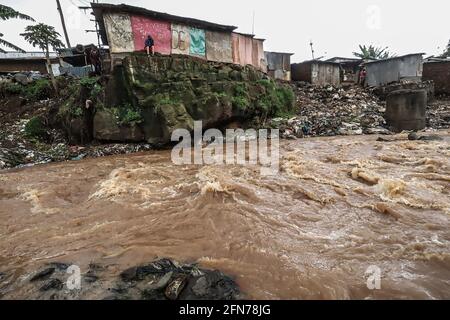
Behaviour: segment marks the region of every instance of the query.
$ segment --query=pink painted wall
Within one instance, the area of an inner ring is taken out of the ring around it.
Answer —
[[[172,39],[171,24],[168,22],[164,22],[144,17],[132,16],[131,19],[132,28],[134,36],[134,43],[136,51],[140,51],[144,50],[145,42],[149,33],[153,37],[155,44],[155,52],[168,55],[171,54],[172,43]]]
[[[233,62],[237,64],[245,65],[249,64],[253,64],[253,40],[251,36],[247,36],[235,33],[232,34],[233,54]]]

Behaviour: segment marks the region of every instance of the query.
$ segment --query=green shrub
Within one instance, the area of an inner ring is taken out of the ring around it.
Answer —
[[[49,81],[45,79],[40,79],[35,81],[34,81],[26,86],[23,87],[23,92],[25,96],[28,100],[35,101],[44,100],[50,98],[52,95],[52,87],[50,81]]]
[[[233,106],[237,107],[238,109],[243,111],[250,107],[251,103],[249,95],[248,90],[245,84],[241,83],[239,83],[234,86],[234,95],[231,99]]]
[[[42,138],[46,136],[47,132],[45,128],[45,126],[41,118],[39,117],[32,117],[25,126],[25,135],[30,138]]]
[[[98,77],[85,77],[79,80],[80,87],[81,86],[82,86],[86,88],[90,91],[89,96],[90,100],[96,100],[103,90],[103,88],[98,82]]]
[[[9,82],[4,85],[4,92],[8,94],[13,95],[21,94],[23,89],[23,86],[17,83],[11,83]]]
[[[126,104],[110,109],[113,113],[117,120],[117,124],[121,126],[131,126],[139,124],[143,122],[143,118],[140,111],[135,108],[130,104]]]
[[[240,110],[246,110],[249,106],[250,108],[250,102],[248,98],[244,96],[238,96],[236,97],[232,97],[232,104],[238,108]]]
[[[278,84],[272,80],[265,79],[257,81],[259,85],[263,85],[266,89],[266,93],[259,98],[259,106],[266,111],[269,116],[283,117],[287,117],[291,116],[294,112],[294,108],[295,96],[293,91],[290,87],[286,85]]]
[[[38,79],[29,84],[24,85],[17,83],[8,83],[4,85],[3,90],[6,94],[13,95],[21,95],[27,99],[31,101],[35,101],[44,100],[50,98],[52,95],[53,90],[50,81],[46,79]]]

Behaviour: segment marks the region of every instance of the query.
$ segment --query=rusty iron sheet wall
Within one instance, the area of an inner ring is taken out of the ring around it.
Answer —
[[[171,54],[172,44],[172,38],[171,25],[169,22],[165,22],[144,17],[136,16],[131,16],[131,22],[134,38],[134,45],[136,51],[140,51],[144,50],[145,46],[145,41],[149,34],[153,37],[155,45],[155,52],[168,55]]]
[[[172,54],[178,54],[189,55],[190,51],[190,28],[187,26],[173,23],[172,26],[172,46],[171,48]]]
[[[232,34],[233,50],[233,62],[237,64],[244,65],[253,64],[253,37],[240,34],[234,33]]]
[[[134,40],[131,20],[129,15],[125,14],[120,14],[112,13],[110,14],[104,14],[104,21],[108,39],[109,46],[112,53],[132,52],[135,51]]]
[[[340,69],[339,65],[332,64],[318,63],[313,63],[311,69],[311,83],[315,85],[325,85],[329,84],[337,86],[340,85]]]
[[[267,62],[265,57],[264,48],[264,40],[258,39],[253,39],[252,42],[252,65],[258,69],[264,72],[267,72]]]
[[[272,52],[266,52],[265,57],[267,62],[269,74],[276,79],[284,80],[289,81],[291,80],[291,54]]]
[[[367,74],[367,82],[368,86],[380,86],[388,84],[392,82],[398,82],[403,79],[408,80],[420,81],[423,73],[423,60],[422,55],[407,55],[409,56],[397,57],[391,59],[383,60],[366,64]]]
[[[300,81],[307,82],[311,83],[311,63],[298,63],[296,64],[292,64],[291,67],[291,76],[293,81]]]
[[[231,33],[217,32],[210,31],[206,31],[206,51],[207,59],[211,61],[216,61],[220,62],[233,63],[232,38]]]

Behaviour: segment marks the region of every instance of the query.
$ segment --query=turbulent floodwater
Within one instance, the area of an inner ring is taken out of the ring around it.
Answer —
[[[275,177],[262,177],[258,166],[176,166],[171,163],[169,151],[95,159],[47,165],[0,173],[0,272],[14,275],[12,280],[0,284],[4,299],[31,297],[31,293],[21,284],[29,273],[51,261],[69,261],[85,268],[91,261],[116,266],[116,272],[164,256],[184,262],[199,262],[202,267],[218,269],[234,277],[249,299],[281,299],[450,298],[450,135],[446,131],[439,133],[445,141],[411,142],[401,135],[396,142],[376,142],[376,136],[320,138],[281,143],[281,172]],[[365,271],[371,266],[378,266],[382,271],[381,290],[372,291],[367,288]]]

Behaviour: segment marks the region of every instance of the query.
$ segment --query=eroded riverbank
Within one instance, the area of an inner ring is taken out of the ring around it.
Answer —
[[[263,299],[450,298],[450,160],[449,131],[440,131],[441,141],[408,141],[405,135],[396,136],[393,142],[377,142],[377,136],[315,138],[281,143],[281,172],[275,177],[262,177],[257,166],[175,166],[170,160],[170,151],[158,151],[126,156],[119,156],[45,165],[0,173],[0,272],[4,273],[0,287],[4,299],[36,297],[35,288],[29,284],[29,275],[48,261],[78,264],[83,272],[87,272],[91,262],[108,265],[108,277],[116,277],[124,269],[164,257],[172,258],[182,262],[199,262],[201,267],[220,270],[234,277],[247,298]],[[381,290],[372,291],[367,288],[365,271],[371,266],[378,266],[382,272]],[[81,298],[105,298],[93,290]]]

